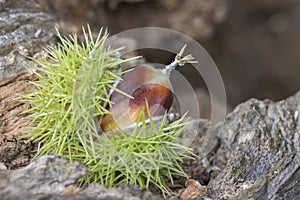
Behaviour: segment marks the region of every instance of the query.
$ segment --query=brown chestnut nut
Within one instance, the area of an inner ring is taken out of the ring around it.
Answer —
[[[137,123],[142,112],[145,114],[145,119],[152,117],[163,116],[168,111],[172,104],[173,98],[172,86],[169,79],[171,71],[178,65],[183,65],[186,63],[193,63],[194,58],[190,55],[183,57],[181,57],[186,46],[185,45],[176,56],[175,61],[165,67],[165,69],[157,69],[152,66],[143,65],[134,67],[126,73],[121,76],[121,80],[116,85],[116,89],[130,95],[130,97],[116,91],[112,92],[110,97],[111,103],[111,107],[108,108],[111,114],[107,114],[102,117],[101,126],[102,131],[116,130],[119,127],[123,129],[131,127]],[[147,116],[147,105],[148,107],[150,116]]]

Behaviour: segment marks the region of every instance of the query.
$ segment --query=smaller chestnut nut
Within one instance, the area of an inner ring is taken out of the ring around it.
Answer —
[[[183,66],[186,63],[195,63],[194,58],[190,55],[183,57],[182,56],[186,47],[186,44],[176,56],[174,61],[163,69],[157,69],[152,66],[143,65],[134,67],[130,70],[121,76],[120,81],[115,83],[115,88],[129,95],[129,97],[119,92],[113,91],[110,97],[111,103],[111,107],[108,108],[111,113],[103,116],[101,122],[101,129],[105,132],[111,130],[115,130],[119,127],[124,130],[135,126],[142,112],[144,111],[145,119],[149,119],[149,117],[156,117],[163,116],[170,108],[173,102],[173,97],[172,86],[169,78],[171,71],[175,69],[177,65]],[[150,116],[146,115],[149,111]]]

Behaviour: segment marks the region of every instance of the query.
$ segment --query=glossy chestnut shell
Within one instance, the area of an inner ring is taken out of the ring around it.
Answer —
[[[167,110],[171,107],[173,100],[173,94],[171,85],[169,80],[169,76],[161,70],[155,68],[151,66],[138,66],[133,68],[129,71],[121,76],[121,80],[118,84],[116,88],[131,96],[131,98],[120,93],[115,91],[112,93],[110,99],[112,103],[110,108],[108,108],[112,114],[108,114],[103,116],[101,123],[101,128],[104,132],[117,129],[118,127],[125,128],[137,122],[142,112],[144,112],[146,120],[149,116],[147,114],[147,103],[150,113],[151,117],[159,116],[164,115]]]

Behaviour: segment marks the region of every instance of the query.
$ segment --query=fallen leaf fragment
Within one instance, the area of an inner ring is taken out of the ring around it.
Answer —
[[[188,179],[185,183],[186,188],[181,192],[180,196],[181,200],[195,199],[195,198],[203,196],[205,194],[206,194],[207,189],[206,187],[201,185],[197,180],[192,179]]]

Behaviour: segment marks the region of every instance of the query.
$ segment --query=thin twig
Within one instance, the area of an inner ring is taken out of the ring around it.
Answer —
[[[183,54],[187,45],[185,44],[180,51],[176,56],[174,61],[170,64],[165,67],[166,68],[162,70],[162,72],[168,75],[170,75],[170,74],[178,65],[181,66],[185,65],[187,63],[195,63],[199,62],[193,59],[196,59],[190,54],[186,56],[182,57]]]

